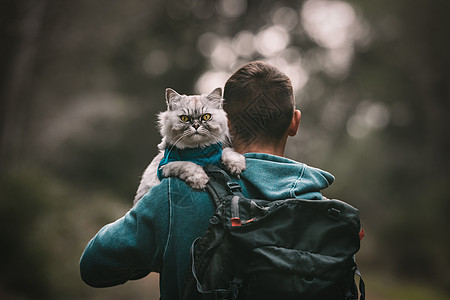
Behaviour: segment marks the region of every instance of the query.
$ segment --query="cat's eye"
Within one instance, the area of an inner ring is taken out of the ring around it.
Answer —
[[[186,115],[181,115],[180,118],[181,121],[185,122],[189,122],[190,121],[190,117]]]
[[[205,115],[204,113],[201,117],[201,118],[203,121],[207,121],[211,119],[211,114],[207,113]]]

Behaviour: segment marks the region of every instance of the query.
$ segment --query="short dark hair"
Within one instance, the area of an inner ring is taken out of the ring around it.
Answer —
[[[224,107],[231,125],[230,133],[234,142],[238,141],[247,145],[253,143],[257,138],[259,142],[266,142],[277,141],[285,134],[288,129],[293,116],[295,105],[292,85],[290,79],[282,72],[275,67],[262,61],[254,61],[245,65],[235,72],[228,80],[225,85],[224,92]]]

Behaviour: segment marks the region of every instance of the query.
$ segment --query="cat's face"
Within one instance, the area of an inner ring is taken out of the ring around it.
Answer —
[[[166,145],[163,146],[174,145],[179,149],[188,148],[204,147],[219,142],[224,142],[228,133],[227,120],[226,114],[222,108],[221,88],[217,88],[211,94],[195,95],[190,96],[182,95],[171,89],[166,90],[167,111],[160,113],[159,118],[159,123],[162,135]]]

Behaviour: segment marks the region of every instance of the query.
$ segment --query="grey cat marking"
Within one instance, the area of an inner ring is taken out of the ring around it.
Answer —
[[[166,88],[166,94],[167,110],[158,115],[159,126],[162,140],[158,147],[160,152],[151,162],[144,172],[133,203],[134,205],[154,186],[160,183],[157,174],[157,170],[166,148],[175,146],[179,149],[192,148],[203,148],[217,143],[228,144],[229,138],[226,113],[222,108],[223,101],[221,88],[217,88],[208,95],[181,95],[171,88]],[[195,189],[204,189],[209,180],[208,176],[200,165],[190,161],[173,161],[161,167],[163,177],[177,176]],[[239,175],[245,168],[245,157],[235,151],[230,147],[225,147],[222,152],[221,160],[225,167],[234,175]]]

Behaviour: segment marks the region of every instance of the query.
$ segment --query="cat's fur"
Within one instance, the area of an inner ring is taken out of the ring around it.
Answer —
[[[167,88],[166,95],[167,110],[158,114],[159,126],[162,140],[158,147],[160,151],[147,168],[143,175],[134,200],[134,205],[154,186],[160,183],[157,174],[157,170],[166,148],[176,147],[180,149],[191,148],[203,148],[220,142],[226,145],[229,140],[228,134],[227,117],[225,112],[222,108],[223,101],[221,88],[216,88],[211,94],[195,95],[188,96],[179,94],[172,89]],[[163,177],[177,176],[190,185],[193,189],[201,189],[205,188],[209,178],[201,166],[193,162],[187,161],[174,161],[162,166],[162,173]],[[239,175],[245,168],[245,159],[243,155],[236,153],[230,146],[223,149],[221,160],[223,164],[232,174]],[[182,115],[185,120],[187,115],[189,121],[182,121]]]

